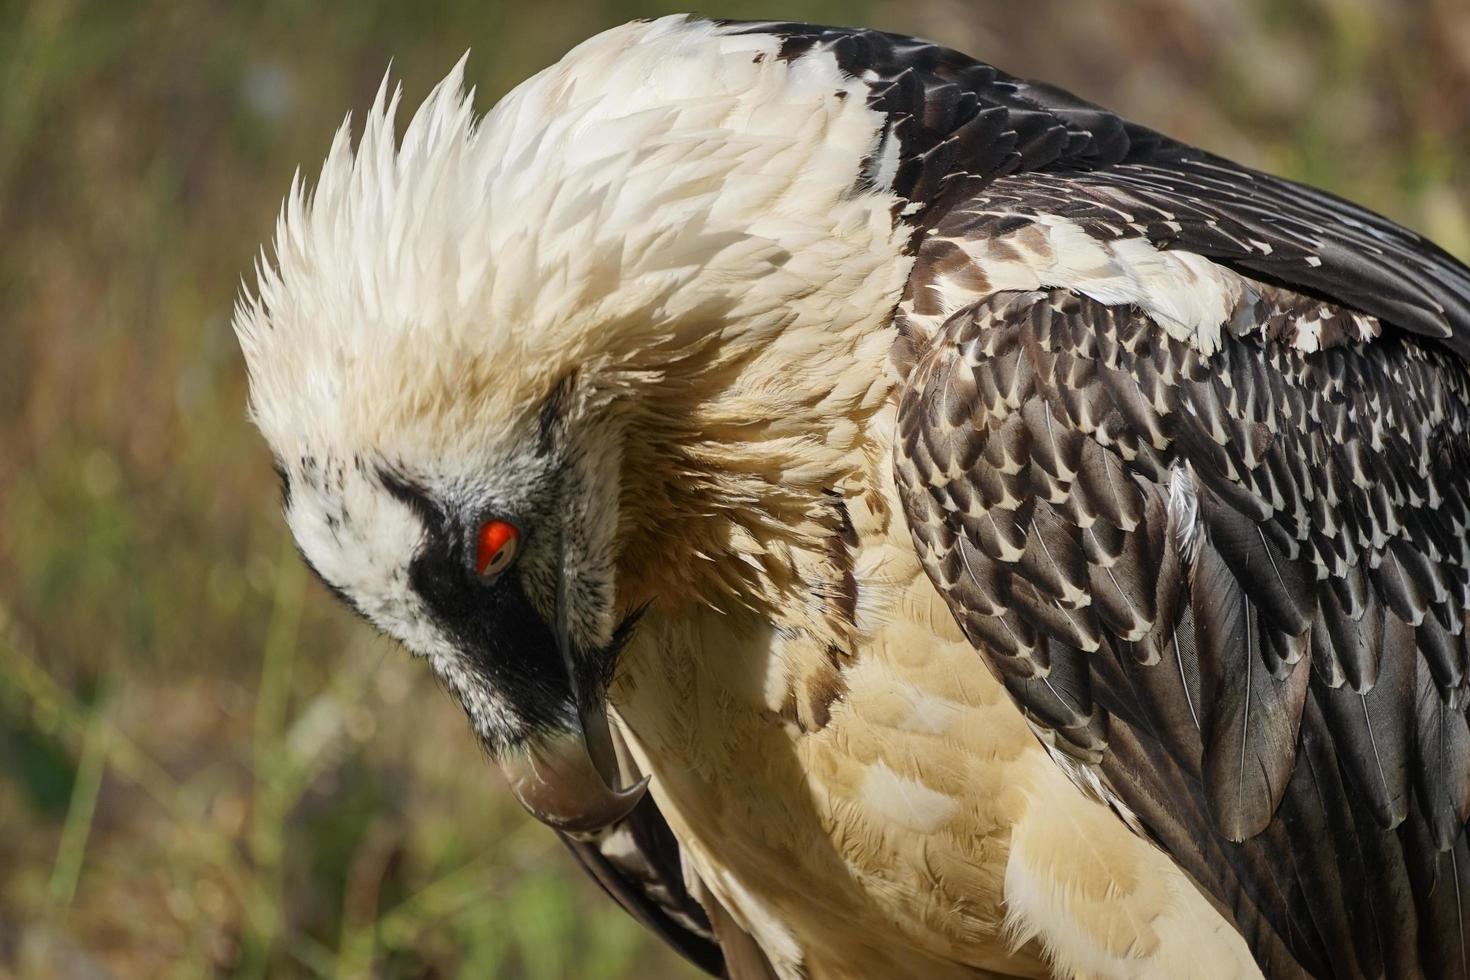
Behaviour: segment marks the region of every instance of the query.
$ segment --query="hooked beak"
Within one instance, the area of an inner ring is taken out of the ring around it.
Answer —
[[[539,741],[532,742],[499,761],[514,795],[537,820],[563,833],[594,834],[626,818],[642,799],[649,781],[648,776],[625,788],[617,788],[617,768],[605,711],[601,708],[579,712],[580,730],[564,731]],[[602,756],[608,761],[598,763],[597,757]]]
[[[583,835],[596,833],[625,819],[643,798],[650,779],[647,775],[632,785],[620,788],[619,768],[606,712],[605,691],[582,692],[578,678],[585,676],[572,655],[565,573],[558,576],[554,633],[578,711],[575,726],[510,750],[498,761],[516,798],[537,820],[561,832]]]

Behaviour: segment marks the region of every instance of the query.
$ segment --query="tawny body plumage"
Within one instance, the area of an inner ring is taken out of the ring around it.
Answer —
[[[886,452],[864,466],[859,453],[843,499],[851,530],[835,529],[830,545],[844,556],[857,629],[832,631],[801,616],[789,622],[741,611],[690,610],[684,616],[647,614],[611,692],[641,768],[656,774],[653,792],[701,879],[759,940],[783,974],[816,978],[1025,976],[1248,977],[1257,973],[1242,939],[1158,849],[1126,828],[1104,805],[1079,793],[1050,758],[995,678],[973,669],[974,652],[921,570],[903,525]],[[893,437],[891,405],[868,421],[865,441],[886,446]],[[816,600],[843,605],[842,588]]]

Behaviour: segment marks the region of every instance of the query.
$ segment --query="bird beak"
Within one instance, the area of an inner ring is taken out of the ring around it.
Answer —
[[[572,834],[594,834],[623,820],[640,803],[649,782],[648,776],[625,788],[616,788],[617,770],[605,711],[600,708],[579,712],[579,730],[566,731],[528,744],[499,761],[515,797],[537,820],[557,830]],[[606,762],[596,762],[597,756],[605,756]]]
[[[569,729],[529,742],[498,760],[518,801],[539,821],[559,831],[572,834],[593,834],[617,823],[627,817],[642,799],[650,779],[646,776],[630,786],[619,788],[620,773],[605,707],[605,691],[580,691],[579,678],[587,676],[575,660],[570,634],[565,567],[558,579],[554,633],[577,707],[577,723]]]

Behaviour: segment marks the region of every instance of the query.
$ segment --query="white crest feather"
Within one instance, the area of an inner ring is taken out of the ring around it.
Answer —
[[[513,416],[571,366],[620,364],[636,370],[640,352],[688,343],[734,322],[755,338],[797,317],[858,320],[886,313],[892,279],[905,271],[888,194],[851,194],[863,158],[876,148],[881,119],[857,94],[863,83],[843,76],[828,54],[781,60],[771,35],[733,35],[708,22],[669,17],[599,34],[517,88],[481,120],[476,117],[461,60],[416,111],[400,142],[393,137],[401,91],[385,75],[354,152],[347,122],[339,129],[312,193],[296,178],[277,224],[274,262],[260,262],[258,293],[240,302],[234,322],[251,371],[253,416],[280,456],[325,442],[349,447],[390,440],[395,430],[426,434],[415,420],[444,408],[436,391],[454,391],[457,410],[475,418]],[[816,287],[837,284],[830,294],[848,299],[802,307]]]

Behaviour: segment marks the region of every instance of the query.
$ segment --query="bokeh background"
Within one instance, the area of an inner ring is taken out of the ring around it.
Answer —
[[[244,375],[229,327],[230,308],[297,165],[314,174],[345,111],[366,109],[389,61],[415,103],[468,47],[482,106],[589,34],[625,20],[678,9],[631,0],[256,3],[0,0],[0,977],[678,977],[690,974],[583,881],[554,841],[519,812],[426,669],[346,615],[302,570],[283,531],[267,456],[244,417]],[[712,15],[868,24],[943,40],[1021,74],[1047,78],[1193,143],[1357,198],[1432,236],[1462,257],[1470,253],[1470,8],[1461,0],[905,0],[854,2],[727,0]]]

